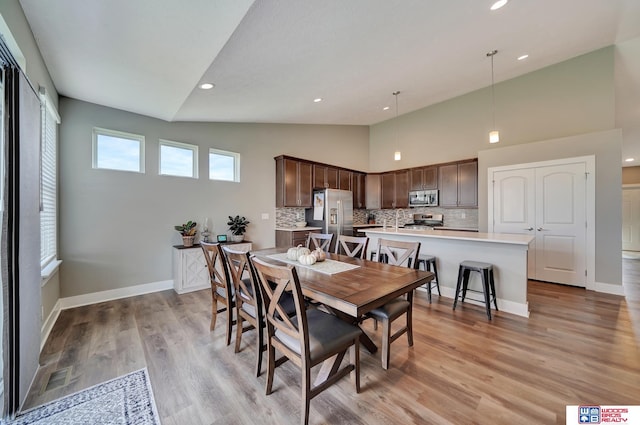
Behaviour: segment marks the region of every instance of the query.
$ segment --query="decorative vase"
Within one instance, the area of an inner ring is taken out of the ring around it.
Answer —
[[[244,239],[244,234],[238,235],[233,235],[233,233],[230,237],[232,242],[242,242]]]
[[[183,246],[186,247],[192,247],[194,243],[195,236],[191,235],[193,236],[182,236],[183,242]]]

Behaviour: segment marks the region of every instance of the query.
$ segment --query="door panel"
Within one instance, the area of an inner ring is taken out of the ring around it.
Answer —
[[[640,251],[640,188],[636,188],[632,189],[623,189],[622,220],[622,250]]]
[[[586,183],[585,174],[586,168],[584,163],[578,163],[536,168],[536,279],[579,286],[586,286],[586,253],[585,249],[586,239],[586,224],[585,203]]]

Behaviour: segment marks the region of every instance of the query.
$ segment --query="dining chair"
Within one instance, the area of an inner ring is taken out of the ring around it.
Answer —
[[[358,237],[343,235],[339,235],[335,248],[335,254],[344,254],[350,257],[358,257],[362,259],[366,259],[366,252],[368,244],[369,238],[365,236],[366,237]]]
[[[356,392],[360,392],[359,359],[359,339],[362,332],[360,328],[325,312],[315,309],[306,310],[302,292],[296,269],[292,265],[280,266],[268,263],[252,255],[251,260],[259,282],[265,307],[265,313],[267,324],[267,346],[268,372],[266,384],[266,395],[272,394],[275,368],[288,360],[300,367],[302,374],[302,407],[301,424],[308,425],[310,400],[343,377],[352,372],[354,373]],[[312,387],[311,368],[337,355],[337,360],[335,364],[339,365],[347,350],[350,354],[349,364],[340,369],[333,368],[324,382]],[[297,315],[288,317],[282,305],[282,296],[289,291],[293,296]],[[284,355],[276,360],[276,349]]]
[[[390,344],[406,332],[409,346],[413,346],[412,321],[413,291],[409,291],[406,298],[402,297],[397,298],[369,312],[367,315],[382,323],[382,347],[381,359],[383,369],[388,369],[389,365],[390,351]],[[420,242],[413,242],[395,241],[383,239],[378,239],[377,255],[377,261],[399,266],[404,266],[417,269],[417,263],[420,247]],[[402,316],[406,316],[406,325],[391,335],[391,323]]]
[[[200,242],[207,265],[208,269],[212,294],[212,317],[210,326],[210,330],[214,331],[218,313],[226,312],[227,323],[226,326],[226,345],[230,345],[232,328],[235,323],[233,319],[234,301],[234,289],[229,275],[226,257],[219,243],[212,243]],[[218,309],[218,303],[225,304],[224,308]]]
[[[229,247],[224,245],[223,250],[228,261],[230,276],[234,286],[235,298],[236,324],[236,330],[235,353],[239,353],[243,333],[256,328],[257,333],[256,340],[256,376],[260,376],[261,372],[262,358],[262,354],[265,349],[263,332],[265,327],[264,322],[263,305],[260,291],[257,286],[257,282],[255,278],[252,274],[253,270],[250,266],[249,258],[251,252],[236,251]],[[246,327],[243,322],[248,322]]]
[[[319,247],[323,250],[328,253],[330,252],[331,243],[333,238],[333,234],[309,233],[306,244],[306,247],[313,250]]]

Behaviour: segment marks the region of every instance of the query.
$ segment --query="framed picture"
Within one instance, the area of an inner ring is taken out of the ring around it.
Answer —
[[[227,235],[225,234],[221,235],[217,235],[217,241],[220,242],[227,242]]]

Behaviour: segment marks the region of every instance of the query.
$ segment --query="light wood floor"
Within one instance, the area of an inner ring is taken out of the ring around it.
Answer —
[[[311,401],[310,424],[565,424],[565,405],[589,404],[622,405],[640,404],[640,261],[624,260],[627,299],[582,289],[529,281],[530,319],[497,312],[489,323],[482,308],[466,304],[452,312],[451,299],[434,297],[433,305],[428,304],[426,292],[418,291],[414,313],[414,347],[408,348],[404,337],[392,344],[390,370],[381,369],[379,357],[362,350],[361,362],[362,393],[356,394],[352,382],[347,378]],[[290,362],[277,369],[273,395],[264,396],[265,375],[254,378],[254,332],[246,334],[240,354],[224,344],[224,319],[220,319],[214,332],[209,332],[210,292],[201,291],[180,296],[172,290],[62,311],[41,355],[41,367],[25,407],[34,406],[143,367],[148,368],[162,424],[299,424],[300,410],[300,373]],[[40,393],[51,372],[72,366],[69,385]],[[365,329],[378,342],[381,334],[366,322]]]

